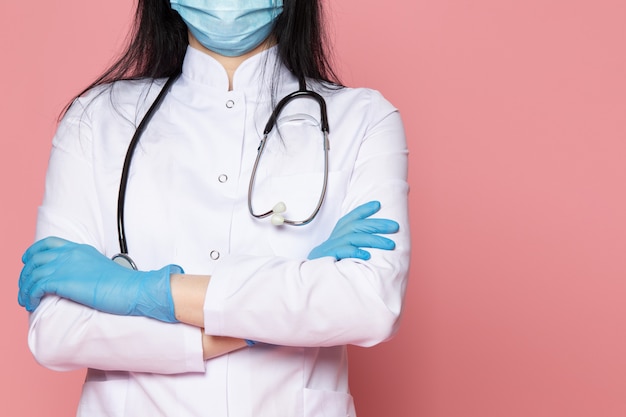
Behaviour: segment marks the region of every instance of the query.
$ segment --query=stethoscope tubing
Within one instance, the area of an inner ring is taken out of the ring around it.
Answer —
[[[125,198],[129,174],[134,152],[145,129],[165,98],[169,89],[181,74],[176,74],[168,79],[160,91],[158,95],[148,110],[135,131],[130,143],[125,157],[120,181],[120,185],[118,194],[117,221],[118,237],[120,249],[120,255],[124,255],[128,258],[128,251],[127,240],[125,234],[124,218]]]
[[[299,98],[309,98],[317,101],[320,108],[320,119],[321,129],[323,136],[324,162],[324,172],[322,188],[316,207],[310,216],[303,220],[292,220],[286,219],[281,216],[281,224],[286,224],[294,226],[302,226],[311,222],[317,215],[323,204],[326,194],[329,170],[329,155],[330,146],[328,137],[329,133],[329,127],[326,103],[323,97],[319,94],[313,91],[307,90],[304,81],[300,80],[300,89],[286,96],[277,104],[268,121],[264,129],[263,136],[259,145],[250,180],[248,190],[248,208],[251,215],[256,218],[262,219],[275,214],[275,209],[259,214],[255,213],[252,206],[253,192],[259,163],[267,142],[268,135],[276,125],[279,116],[285,106],[292,101]]]
[[[290,102],[298,98],[309,98],[318,102],[320,109],[320,121],[323,137],[324,159],[324,172],[322,189],[316,207],[310,216],[304,220],[298,221],[283,219],[284,224],[299,226],[308,224],[316,217],[324,201],[327,189],[329,169],[329,127],[326,102],[321,95],[313,91],[307,90],[305,81],[301,78],[299,90],[288,95],[279,101],[269,118],[264,130],[258,150],[250,180],[248,192],[248,206],[250,214],[254,217],[259,219],[267,217],[275,213],[274,209],[261,214],[255,214],[252,207],[252,196],[258,165],[267,141],[268,135],[276,125],[279,116],[285,106]],[[121,265],[137,270],[137,266],[129,255],[125,229],[124,218],[125,200],[128,182],[133,155],[143,133],[154,115],[162,103],[172,85],[179,78],[180,73],[169,77],[138,126],[129,144],[123,164],[118,195],[117,218],[117,227],[120,253],[111,258]]]
[[[319,94],[313,91],[307,90],[304,84],[301,82],[300,90],[291,93],[279,101],[267,122],[263,133],[265,137],[272,131],[277,122],[277,120],[284,107],[292,101],[298,98],[308,98],[316,100],[320,106],[321,130],[327,134],[329,133],[329,127],[326,103],[323,97]]]

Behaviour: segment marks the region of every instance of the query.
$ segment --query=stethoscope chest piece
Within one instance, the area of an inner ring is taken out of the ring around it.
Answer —
[[[130,256],[126,254],[120,253],[121,254],[114,255],[112,258],[113,261],[119,265],[129,269],[135,270],[139,270],[138,269],[135,263],[130,257]]]

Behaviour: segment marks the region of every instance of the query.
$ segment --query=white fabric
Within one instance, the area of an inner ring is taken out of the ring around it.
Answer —
[[[204,362],[199,329],[183,324],[168,324],[145,318],[113,316],[50,295],[31,316],[29,344],[38,362],[52,369],[67,370],[90,367],[78,411],[79,416],[335,417],[356,415],[347,383],[346,344],[370,346],[388,339],[397,329],[407,277],[410,240],[407,207],[407,151],[400,115],[379,93],[366,89],[327,90],[311,85],[326,97],[330,126],[330,174],[327,198],[316,220],[304,227],[276,227],[248,215],[247,187],[260,136],[271,110],[268,88],[275,64],[275,49],[247,59],[236,72],[232,91],[228,91],[228,78],[220,63],[191,47],[186,55],[183,72],[145,132],[133,158],[126,204],[126,227],[129,251],[141,270],[155,269],[169,263],[181,264],[187,273],[212,275],[205,302],[206,333],[258,340],[258,345]],[[52,235],[93,245],[109,257],[119,252],[116,228],[116,208],[120,174],[127,146],[139,121],[165,81],[116,82],[112,88],[99,88],[76,101],[60,125],[53,142],[44,200],[39,212],[37,239]],[[300,99],[287,107],[279,124],[282,138],[273,138],[259,172],[254,198],[256,211],[267,211],[278,201],[286,201],[288,218],[306,218],[318,199],[322,175],[321,138],[315,134],[319,111],[314,101]],[[305,260],[311,249],[325,240],[340,217],[358,205],[376,199],[383,205],[378,216],[399,221],[400,232],[392,236],[398,247],[393,251],[371,250],[372,260]],[[277,95],[278,99],[298,88],[297,80],[281,67]]]

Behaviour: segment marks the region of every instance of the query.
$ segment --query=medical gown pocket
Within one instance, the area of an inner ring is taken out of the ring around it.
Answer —
[[[326,160],[324,145],[325,141],[318,122],[311,116],[304,114],[293,114],[279,119],[276,127],[267,136],[264,148],[259,158],[254,182],[252,204],[256,213],[269,211],[277,202],[284,202],[287,206],[286,217],[292,220],[301,221],[306,219],[316,210],[324,185],[324,178],[329,169]]]
[[[339,155],[333,156],[332,142],[328,153],[329,163],[326,167],[324,144],[325,139],[317,119],[310,115],[312,114],[300,113],[289,114],[279,119],[277,126],[268,136],[265,149],[259,161],[252,198],[252,204],[255,214],[270,211],[279,201],[286,204],[285,218],[294,221],[303,221],[311,216],[318,206],[324,185],[324,175],[328,167],[328,176],[326,194],[319,213],[309,224],[302,226],[270,226],[266,229],[269,242],[275,255],[305,259],[312,248],[327,239],[340,215],[342,203],[345,197],[351,170],[347,168],[337,170],[337,164],[332,164]]]
[[[276,126],[267,137],[264,149],[259,159],[253,189],[252,203],[255,213],[263,213],[272,209],[277,202],[284,202],[288,208],[284,217],[296,221],[304,221],[315,211],[324,188],[324,179],[328,175],[328,186],[336,188],[331,178],[336,176],[326,162],[325,137],[316,118],[306,114],[291,114],[280,118]]]
[[[81,398],[78,406],[77,417],[121,417],[125,415],[126,402],[129,384],[128,372],[103,371],[94,369],[89,369],[82,390]]]
[[[352,396],[348,393],[322,390],[304,389],[304,417],[355,417],[355,410]]]

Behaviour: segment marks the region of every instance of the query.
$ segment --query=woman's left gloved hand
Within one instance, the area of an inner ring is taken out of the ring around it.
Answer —
[[[36,309],[44,295],[53,294],[104,312],[119,315],[147,316],[165,322],[177,322],[175,317],[170,285],[170,274],[183,272],[179,266],[170,265],[156,271],[143,272],[131,270],[117,264],[99,252],[92,246],[74,243],[57,237],[47,237],[33,244],[25,253],[22,258],[24,266],[20,275],[19,284],[18,303],[31,313]]]
[[[381,204],[377,201],[371,201],[357,207],[339,219],[329,238],[310,252],[308,256],[309,260],[330,256],[338,260],[349,258],[355,258],[363,260],[370,260],[370,253],[362,248],[369,248],[385,250],[395,250],[395,242],[378,234],[392,234],[398,232],[399,224],[391,219],[370,218],[381,209]]]

